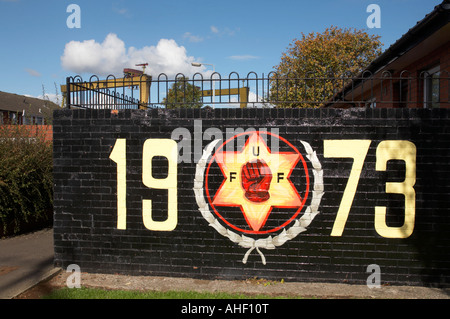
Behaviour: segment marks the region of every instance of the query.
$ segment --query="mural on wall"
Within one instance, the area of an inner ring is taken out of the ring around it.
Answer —
[[[319,212],[320,203],[324,193],[323,169],[317,155],[308,142],[300,141],[301,151],[282,136],[266,131],[250,131],[235,135],[224,142],[218,138],[206,146],[196,168],[194,187],[195,200],[204,219],[220,234],[240,246],[248,249],[242,260],[245,265],[251,252],[256,249],[261,258],[262,263],[267,264],[262,249],[272,250],[291,240],[306,230]],[[149,188],[167,190],[167,219],[162,221],[153,219],[153,199],[142,199],[142,215],[144,226],[151,231],[174,231],[178,223],[178,155],[177,143],[171,139],[147,139],[143,145],[142,168],[142,183]],[[405,162],[404,181],[385,182],[385,193],[402,194],[404,199],[404,210],[403,225],[393,226],[387,224],[387,206],[373,206],[375,231],[383,238],[408,238],[413,233],[415,221],[416,146],[412,142],[401,140],[384,140],[376,146],[376,171],[386,171],[388,162],[392,160]],[[324,140],[324,158],[352,158],[353,163],[335,218],[330,236],[342,236],[354,199],[365,160],[373,140]],[[127,214],[126,139],[121,138],[116,141],[109,158],[117,164],[117,229],[126,229]],[[152,161],[154,157],[165,157],[168,163],[168,172],[166,178],[155,178],[152,174]]]
[[[266,260],[260,249],[274,249],[304,232],[319,211],[320,201],[323,195],[323,175],[321,165],[315,153],[307,142],[302,141],[306,158],[310,163],[313,173],[313,184],[311,189],[309,171],[305,158],[299,150],[285,139],[273,133],[267,132],[250,131],[236,135],[221,144],[216,140],[210,143],[205,149],[197,167],[194,191],[201,214],[215,230],[240,246],[248,249],[243,259],[243,263],[247,262],[248,255],[256,248],[264,265]],[[305,208],[305,204],[309,196],[312,196],[311,204]],[[259,235],[250,237],[245,234]],[[270,141],[271,147],[267,146]]]

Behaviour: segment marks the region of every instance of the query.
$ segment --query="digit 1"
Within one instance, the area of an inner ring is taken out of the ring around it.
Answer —
[[[117,229],[126,229],[126,217],[127,213],[126,202],[126,139],[117,139],[109,158],[117,164]]]
[[[143,151],[142,174],[142,180],[145,186],[156,189],[168,189],[168,218],[164,221],[154,221],[152,217],[152,200],[144,199],[142,203],[142,210],[144,226],[149,230],[158,231],[172,231],[176,226],[178,221],[177,202],[177,167],[178,153],[177,144],[174,140],[168,139],[149,139],[144,142]],[[159,156],[165,157],[168,161],[168,174],[166,178],[158,179],[153,177],[152,172],[152,157]]]

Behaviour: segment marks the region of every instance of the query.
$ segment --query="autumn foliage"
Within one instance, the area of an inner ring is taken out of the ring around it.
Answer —
[[[378,36],[370,35],[363,30],[349,29],[343,29],[336,27],[331,27],[320,33],[302,34],[302,39],[294,39],[286,51],[282,55],[281,62],[275,67],[275,71],[271,75],[270,100],[282,102],[276,104],[280,107],[321,107],[328,101],[348,83],[350,79],[356,77],[376,58],[381,54],[381,43]]]

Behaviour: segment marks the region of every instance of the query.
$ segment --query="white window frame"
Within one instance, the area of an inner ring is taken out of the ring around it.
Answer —
[[[440,73],[440,65],[438,65],[434,67],[427,70],[426,70],[424,78],[424,82],[423,103],[423,107],[426,108],[433,108],[431,100],[429,96],[430,87],[433,76],[437,73]],[[439,94],[440,96],[440,91]]]

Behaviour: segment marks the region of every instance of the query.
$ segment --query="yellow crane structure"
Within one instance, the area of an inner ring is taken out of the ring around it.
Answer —
[[[222,95],[220,96],[227,95],[239,95],[240,107],[242,108],[246,108],[247,106],[249,94],[249,88],[247,87],[242,87],[240,88],[218,89],[214,90],[214,94],[213,95],[213,90],[203,90],[202,93],[203,96],[217,96]]]
[[[124,74],[124,78],[116,78],[89,82],[71,83],[69,88],[71,92],[77,92],[91,90],[97,90],[113,88],[128,87],[137,87],[139,90],[139,109],[146,109],[149,103],[150,89],[152,80],[151,76],[147,75],[142,71],[127,68],[123,70]],[[63,108],[67,98],[67,85],[61,85],[61,92],[63,97],[62,102],[62,106]],[[143,64],[139,64],[136,66],[143,66],[144,70],[148,63]]]
[[[150,103],[150,88],[152,80],[151,76],[145,74],[145,68],[149,63],[145,63],[135,65],[143,67],[143,71],[126,68],[123,70],[124,76],[123,78],[117,78],[88,82],[70,83],[69,92],[92,91],[105,89],[125,87],[138,88],[139,90],[139,109],[146,109]],[[213,90],[202,90],[202,96],[205,97],[210,96],[239,95],[240,108],[244,108],[247,107],[249,92],[249,87],[242,87],[240,88],[233,88]],[[66,85],[61,85],[62,101],[61,107],[63,108],[66,102],[68,89]]]

